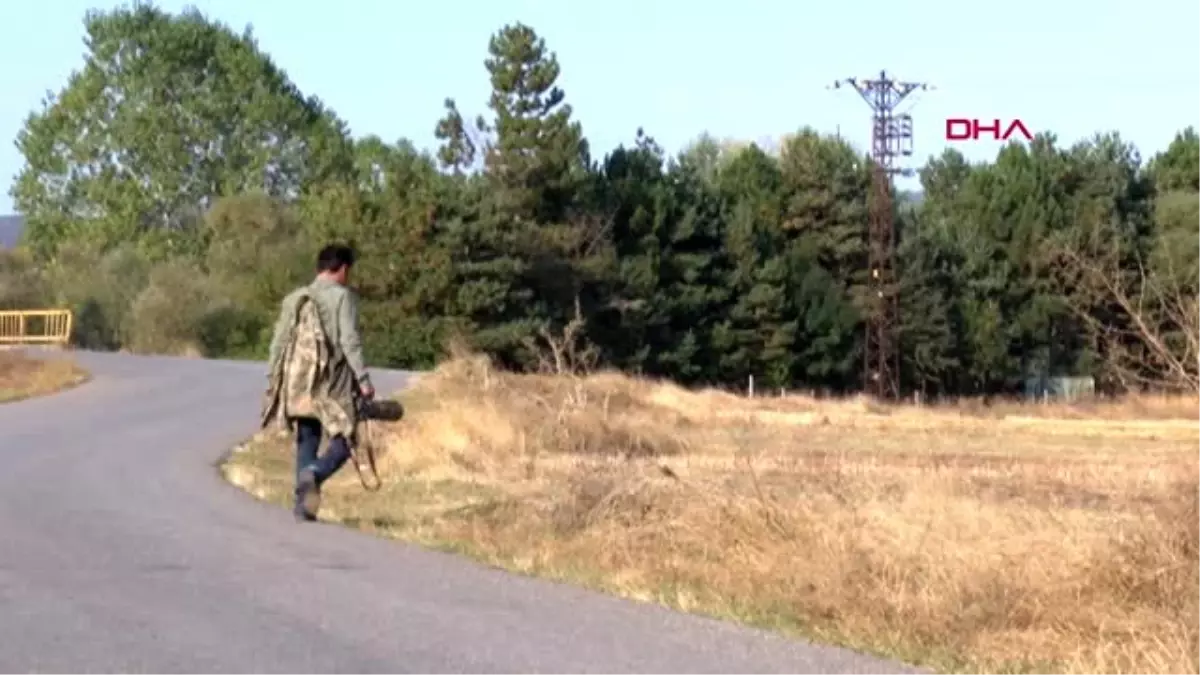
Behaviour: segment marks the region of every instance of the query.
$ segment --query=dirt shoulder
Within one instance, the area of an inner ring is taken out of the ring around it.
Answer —
[[[56,355],[39,358],[33,357],[14,351],[0,350],[0,403],[8,402],[55,393],[79,385],[89,378],[88,372],[66,357]]]
[[[665,384],[603,373],[586,377],[518,376],[497,372],[482,358],[462,358],[449,362],[405,393],[406,420],[380,429],[387,450],[380,460],[385,486],[379,493],[364,493],[349,466],[326,487],[322,519],[467,555],[511,570],[568,581],[624,596],[792,633],[948,671],[1103,672],[1196,672],[1200,589],[1196,402],[1140,401],[1113,405],[1091,418],[1077,412],[1013,408],[1002,413],[960,409],[879,408],[857,401],[825,402],[799,397],[751,400],[718,392],[690,392]],[[258,437],[235,451],[222,469],[228,479],[267,501],[285,504],[291,492],[292,451],[287,438]]]

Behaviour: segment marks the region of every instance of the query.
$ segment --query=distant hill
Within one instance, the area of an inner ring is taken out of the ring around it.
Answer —
[[[24,220],[22,216],[18,215],[5,215],[0,217],[0,249],[7,248],[14,248],[19,240],[24,227]]]

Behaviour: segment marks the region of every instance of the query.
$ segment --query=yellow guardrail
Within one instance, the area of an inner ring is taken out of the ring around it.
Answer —
[[[73,316],[71,310],[55,309],[43,309],[39,310],[0,311],[0,345],[25,344],[48,344],[67,345],[71,335]]]

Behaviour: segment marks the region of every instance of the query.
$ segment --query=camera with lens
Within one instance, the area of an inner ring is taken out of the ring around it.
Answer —
[[[360,402],[360,414],[363,418],[375,421],[393,422],[401,420],[404,415],[404,410],[402,405],[399,401],[382,399],[373,399]]]

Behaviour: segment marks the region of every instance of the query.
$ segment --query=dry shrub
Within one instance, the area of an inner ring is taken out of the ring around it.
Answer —
[[[44,276],[35,264],[28,252],[21,249],[0,249],[0,311],[18,309],[39,309],[45,307],[50,298]]]
[[[676,454],[686,450],[686,439],[672,432],[676,425],[663,424],[673,418],[682,424],[681,416],[662,410],[667,419],[638,414],[637,392],[611,386],[622,379],[618,376],[577,377],[542,375],[517,375],[497,370],[486,356],[472,355],[451,359],[431,374],[420,377],[422,390],[428,394],[420,405],[430,408],[407,423],[436,440],[427,446],[430,463],[449,461],[482,473],[503,472],[521,460],[548,454],[555,455],[648,457]]]
[[[148,283],[151,264],[131,243],[104,252],[85,244],[65,244],[45,271],[48,287],[53,290],[53,305],[69,307],[74,313],[72,344],[89,349],[118,349],[128,343],[131,305]]]
[[[124,349],[137,352],[263,358],[272,316],[261,307],[244,304],[249,288],[265,284],[261,275],[235,277],[229,274],[214,275],[186,257],[154,261],[134,244],[123,244],[107,250],[85,243],[65,243],[52,261],[39,266],[23,252],[0,252],[0,308],[67,307],[74,311],[72,344],[87,349],[113,350]],[[273,249],[257,252],[270,260],[278,251]]]
[[[133,352],[202,355],[203,349],[198,339],[204,324],[205,317],[212,313],[220,298],[213,285],[197,266],[181,261],[171,261],[157,266],[151,270],[148,284],[132,303],[129,319],[129,339],[126,346]]]
[[[131,303],[145,285],[150,265],[132,245],[121,246],[105,252],[86,244],[66,243],[52,262],[40,265],[25,250],[0,251],[0,309],[37,309],[67,307],[74,311],[73,343],[84,348],[114,349],[123,345]]]
[[[396,428],[383,469],[394,480],[486,487],[463,499],[440,498],[438,516],[423,522],[421,535],[461,544],[510,567],[580,580],[631,596],[777,626],[950,669],[1094,672],[1196,672],[1198,635],[1197,422],[1126,420],[1134,405],[1117,403],[1087,420],[1079,410],[1059,409],[1077,419],[1052,419],[1053,405],[986,415],[959,406],[878,408],[863,400],[751,399],[604,373],[592,375],[518,375],[497,371],[485,357],[460,353],[414,385],[407,420]]]

